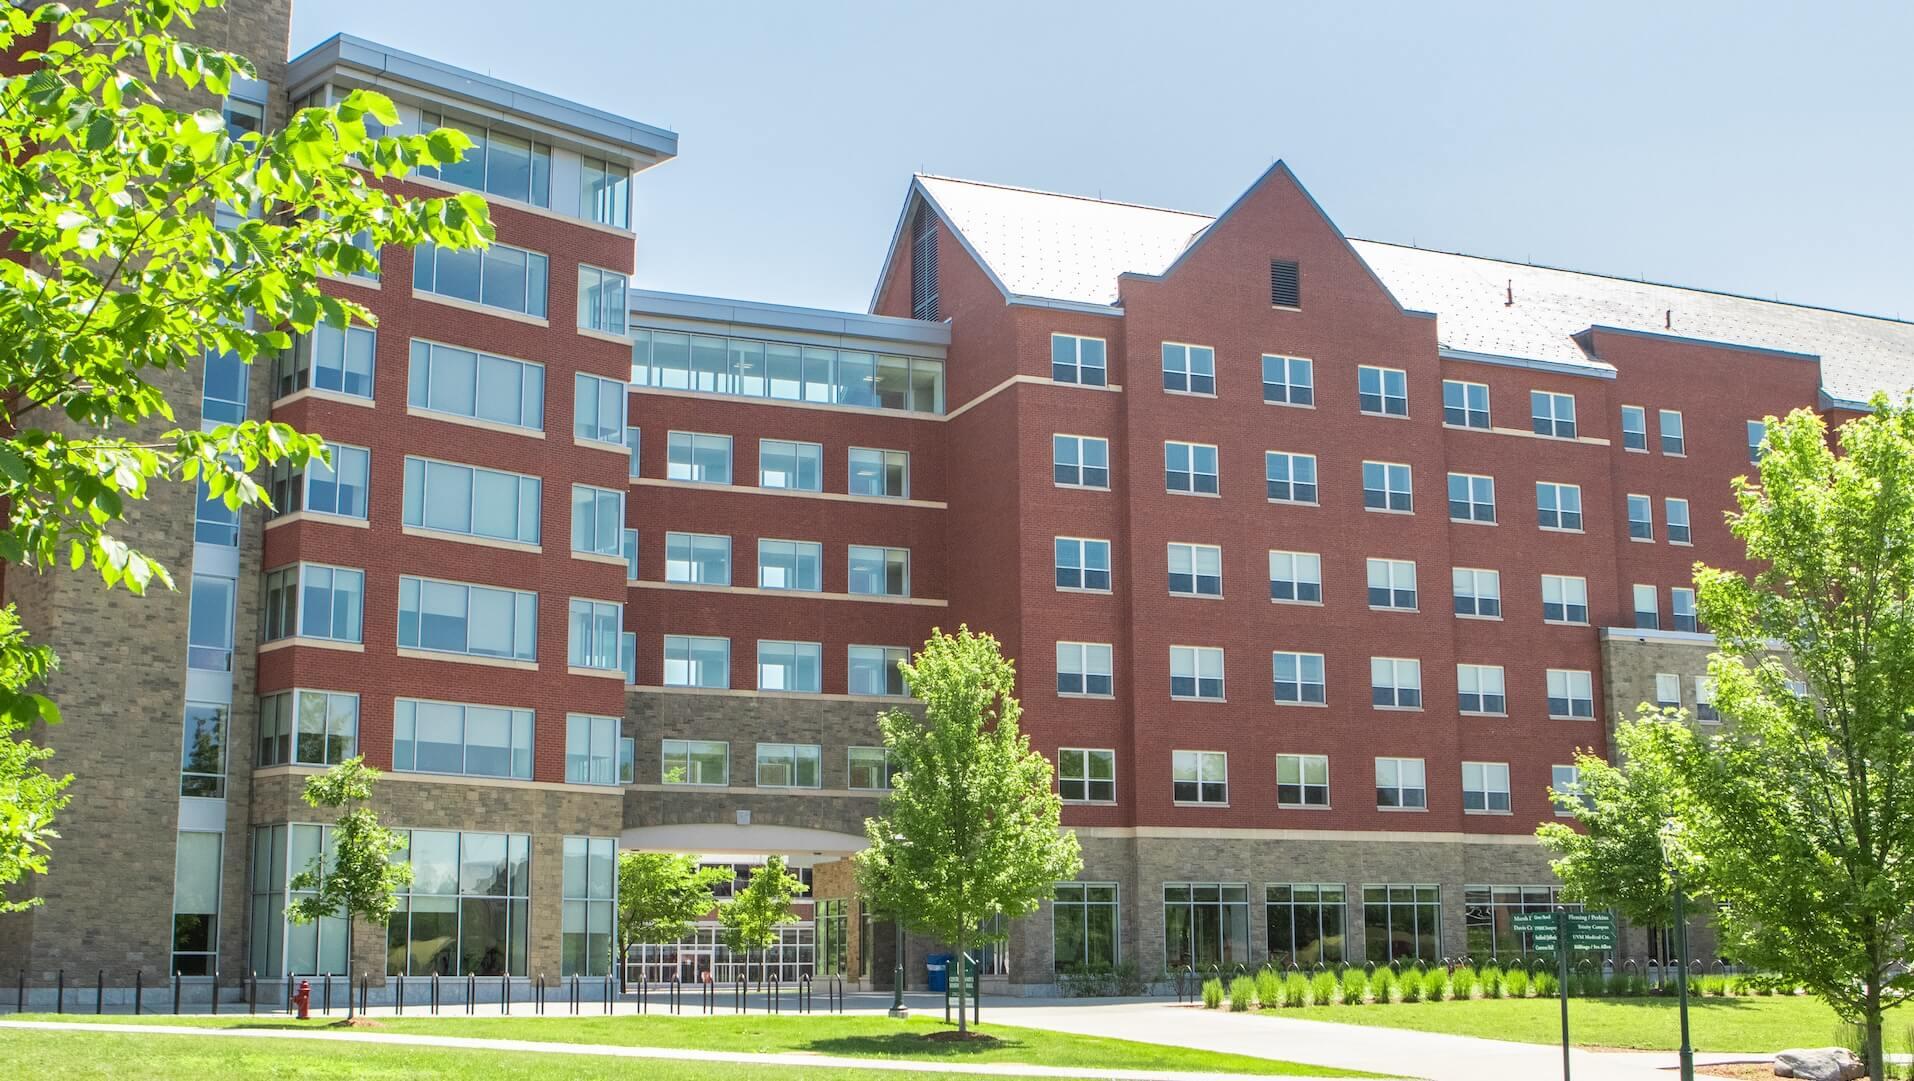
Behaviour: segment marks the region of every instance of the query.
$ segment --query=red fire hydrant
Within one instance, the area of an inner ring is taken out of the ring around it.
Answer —
[[[293,1000],[297,1007],[297,1018],[301,1020],[308,1019],[311,993],[311,989],[309,980],[302,979]]]

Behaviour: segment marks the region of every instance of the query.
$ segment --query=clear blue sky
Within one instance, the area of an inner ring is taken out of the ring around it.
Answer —
[[[636,3],[601,0],[294,0],[294,52],[342,30],[669,128],[680,134],[680,157],[637,178],[638,284],[645,287],[863,310],[911,172],[922,171],[1217,213],[1274,159],[1285,158],[1339,224],[1352,235],[1914,318],[1914,5],[1683,3],[1049,3],[1045,0],[762,4]]]

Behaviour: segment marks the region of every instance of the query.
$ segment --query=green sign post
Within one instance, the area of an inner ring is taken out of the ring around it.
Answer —
[[[1517,913],[1511,920],[1512,929],[1529,934],[1531,950],[1554,952],[1557,960],[1561,1018],[1564,1081],[1571,1081],[1570,1046],[1568,1011],[1569,983],[1569,955],[1574,950],[1611,951],[1615,945],[1615,928],[1612,915],[1605,913],[1569,912],[1563,908],[1552,912]]]

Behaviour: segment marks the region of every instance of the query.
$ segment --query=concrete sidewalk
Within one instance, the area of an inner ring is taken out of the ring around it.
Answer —
[[[388,1046],[426,1046],[435,1048],[580,1055],[627,1059],[691,1061],[758,1067],[796,1067],[861,1069],[916,1074],[947,1074],[1014,1078],[1107,1079],[1114,1081],[1260,1081],[1256,1075],[1123,1069],[1099,1069],[999,1063],[882,1059],[790,1053],[754,1053],[454,1037],[318,1029],[206,1028],[185,1026],[0,1020],[0,1032],[9,1029],[239,1039],[289,1039],[322,1042],[347,1042]],[[1331,1081],[1296,1076],[1284,1081]]]
[[[1086,1035],[1111,1037],[1437,1081],[1548,1081],[1562,1076],[1562,1056],[1560,1046],[1527,1044],[1387,1028],[1290,1019],[1258,1013],[1233,1014],[1160,1001],[1059,1005],[1048,1002],[1018,1006],[1011,1000],[985,1001],[985,1017],[998,1023]],[[1602,1052],[1573,1050],[1571,1060],[1574,1081],[1673,1081],[1677,1064],[1675,1052]],[[1769,1056],[1697,1054],[1697,1065],[1768,1060]]]

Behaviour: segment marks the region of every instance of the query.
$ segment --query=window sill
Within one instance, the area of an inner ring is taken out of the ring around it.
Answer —
[[[1109,807],[1114,807],[1118,805],[1117,800],[1082,800],[1060,799],[1061,803],[1066,806]]]
[[[1288,701],[1273,698],[1273,703],[1279,707],[1322,708],[1327,708],[1328,702]]]
[[[1113,589],[1101,589],[1085,587],[1056,586],[1054,592],[1097,595],[1113,595]]]
[[[1269,406],[1297,409],[1315,410],[1317,407],[1312,403],[1293,403],[1285,401],[1272,401],[1265,397],[1262,403]]]
[[[1110,492],[1109,486],[1097,486],[1078,484],[1071,484],[1053,481],[1053,487],[1065,490],[1076,490],[1096,492]]]
[[[371,409],[377,407],[373,398],[309,387],[273,400],[268,409],[275,411],[303,400],[322,401]]]
[[[1543,532],[1552,533],[1579,535],[1585,534],[1585,529],[1579,528],[1558,527],[1542,525],[1538,525],[1538,530]]]
[[[265,653],[288,648],[311,648],[338,652],[365,653],[365,644],[301,636],[291,636],[262,643],[257,649],[257,653]]]
[[[1056,697],[1066,699],[1089,700],[1113,700],[1117,697],[1113,694],[1099,694],[1064,692],[1057,692]]]
[[[1304,804],[1284,803],[1278,802],[1278,810],[1292,811],[1326,812],[1332,810],[1331,806],[1324,804]]]
[[[542,440],[547,437],[544,431],[433,410],[408,404],[405,411],[406,415],[489,431]]]
[[[1451,524],[1464,525],[1486,526],[1493,527],[1499,524],[1496,520],[1466,519],[1458,519],[1452,517],[1448,519]]]
[[[1376,711],[1395,712],[1424,712],[1426,707],[1418,706],[1382,705],[1372,704],[1372,709]]]
[[[1509,816],[1513,814],[1512,810],[1469,809],[1465,809],[1463,814],[1475,816]]]
[[[280,526],[306,522],[329,524],[361,529],[370,529],[369,519],[343,516],[321,512],[300,511],[278,516],[265,523],[265,529],[270,530]]]
[[[1549,714],[1547,718],[1551,720],[1572,721],[1594,721],[1594,716],[1563,715]]]
[[[1206,802],[1184,801],[1173,801],[1173,806],[1187,808],[1227,809],[1231,806],[1228,802]]]
[[[1216,400],[1218,396],[1215,392],[1202,392],[1164,388],[1165,395]]]
[[[1166,488],[1165,495],[1215,499],[1221,499],[1220,493],[1212,492],[1180,491]]]
[[[421,290],[414,287],[411,294],[414,299],[449,307],[478,314],[483,314],[542,328],[549,328],[550,324],[547,318],[535,316]]]
[[[1662,456],[1670,458],[1680,459],[1684,459],[1688,456],[1683,452],[1671,452],[1663,451]]]
[[[1219,601],[1224,599],[1223,594],[1188,593],[1171,591],[1167,595],[1174,598]]]
[[[1642,537],[1629,536],[1630,543],[1641,543],[1650,544],[1654,543],[1654,539],[1651,536],[1646,538]]]
[[[1221,697],[1183,696],[1171,695],[1169,700],[1179,702],[1191,702],[1221,704],[1225,704],[1227,700]]]
[[[623,685],[624,673],[622,669],[603,669],[572,666],[568,665],[566,671],[568,675],[586,677],[616,679]]]
[[[622,567],[630,566],[622,554],[616,555],[603,553],[571,551],[571,559],[604,565],[612,565]]]
[[[1427,813],[1428,809],[1426,806],[1420,807],[1386,806],[1378,805],[1375,810],[1385,813]]]
[[[1672,540],[1672,539],[1666,542],[1671,546],[1686,547],[1693,547],[1693,541],[1686,541]]]
[[[1493,621],[1498,622],[1503,621],[1503,617],[1498,615],[1487,615],[1460,613],[1456,613],[1455,618],[1463,620],[1484,621]]]
[[[769,784],[762,782],[756,782],[753,787],[759,790],[786,791],[814,791],[821,790],[821,784],[807,785],[791,784],[787,785]]]
[[[1283,605],[1314,607],[1320,608],[1323,607],[1323,602],[1319,600],[1315,601],[1275,598],[1271,598],[1269,603]]]
[[[622,345],[627,347],[631,346],[633,339],[629,336],[582,326],[575,328],[579,336]]]
[[[1501,712],[1489,712],[1462,710],[1458,710],[1459,715],[1467,717],[1498,718],[1506,718],[1510,715],[1505,711]]]
[[[1486,423],[1482,425],[1466,424],[1457,424],[1445,421],[1442,426],[1446,430],[1489,433],[1495,431],[1491,423]]]
[[[631,449],[622,443],[613,444],[605,441],[589,439],[574,435],[572,442],[574,446],[614,453],[620,457],[629,460]]]
[[[1624,447],[1624,451],[1628,453],[1648,455],[1649,451],[1646,447]]]
[[[1266,502],[1276,505],[1287,505],[1307,507],[1320,507],[1319,501],[1307,501],[1273,498],[1266,498]]]
[[[402,526],[402,535],[525,553],[539,554],[543,551],[540,544],[530,544],[462,534],[415,526]],[[622,556],[619,562],[623,563]]]
[[[1365,512],[1390,515],[1407,516],[1413,516],[1413,510],[1403,510],[1388,508],[1368,507],[1364,507]]]
[[[1382,612],[1388,612],[1406,614],[1419,614],[1419,608],[1406,608],[1391,606],[1367,605],[1369,611]]]
[[[1373,418],[1408,421],[1412,418],[1406,413],[1397,413],[1381,412],[1359,409],[1359,415]]]
[[[395,654],[401,658],[439,661],[485,667],[503,668],[524,671],[536,671],[540,668],[536,661],[524,661],[502,658],[496,658],[409,647],[398,647]]]
[[[1581,621],[1551,620],[1543,619],[1544,624],[1550,626],[1587,627],[1592,625],[1587,620]]]

